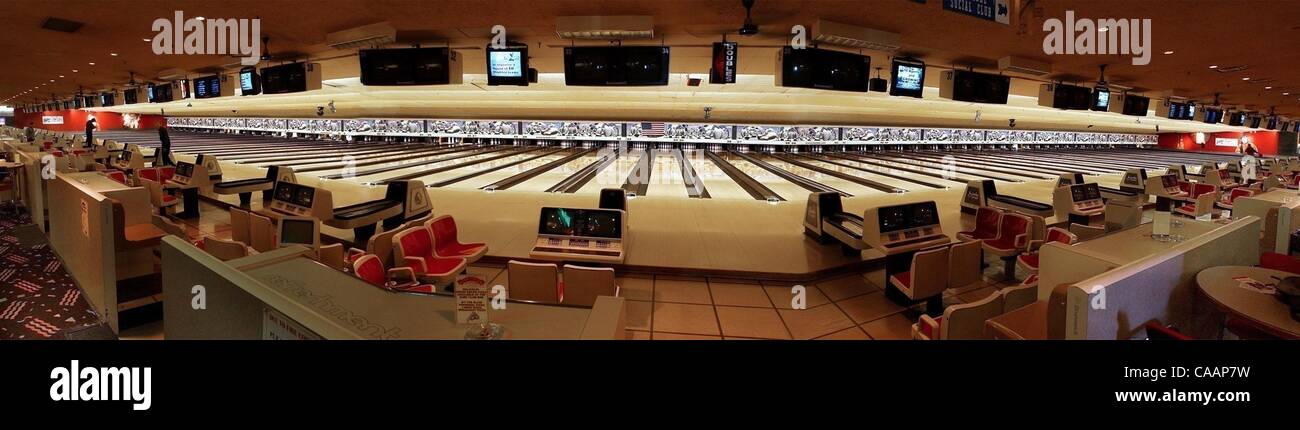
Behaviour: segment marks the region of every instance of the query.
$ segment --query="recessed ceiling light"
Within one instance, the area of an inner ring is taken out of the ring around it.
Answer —
[[[1219,67],[1216,65],[1210,65],[1209,68],[1212,69],[1216,69]]]
[[[52,80],[50,80],[48,81],[52,83],[56,81],[54,79],[50,79]]]
[[[1174,51],[1170,50],[1168,51],[1164,51],[1164,55],[1170,55],[1174,53]]]
[[[110,53],[110,56],[118,56],[118,54],[116,53]]]
[[[1291,94],[1289,92],[1285,92],[1281,95],[1287,96]]]
[[[78,69],[74,69],[72,70],[74,73],[78,73],[79,71]]]
[[[59,75],[59,78],[63,78],[66,76],[62,75]]]
[[[1243,77],[1242,80],[1244,81],[1248,81],[1252,78],[1248,77]]]
[[[87,63],[92,66],[93,66],[97,63],[91,62]]]
[[[145,39],[141,39],[146,42],[150,42],[153,40],[149,38],[143,38]]]
[[[1274,87],[1268,86],[1267,86],[1263,89],[1268,90],[1270,90]]]

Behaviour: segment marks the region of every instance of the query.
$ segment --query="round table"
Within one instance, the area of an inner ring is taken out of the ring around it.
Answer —
[[[1248,266],[1220,266],[1205,269],[1197,274],[1196,279],[1199,288],[1210,301],[1226,312],[1250,321],[1267,330],[1281,337],[1292,338],[1300,338],[1300,321],[1291,318],[1288,307],[1271,295],[1257,292],[1238,286],[1239,282],[1232,278],[1244,276],[1263,283],[1275,284],[1281,279],[1291,276],[1300,276],[1288,272]]]

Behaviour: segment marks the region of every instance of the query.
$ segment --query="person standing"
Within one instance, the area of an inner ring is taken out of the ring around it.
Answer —
[[[35,129],[29,123],[25,130],[25,137],[27,142],[35,142]]]
[[[94,131],[97,127],[96,123],[97,121],[95,117],[91,116],[89,120],[86,122],[85,131],[85,135],[86,139],[85,144],[86,147],[94,147]]]
[[[161,163],[162,166],[169,166],[174,165],[174,163],[170,156],[171,156],[171,143],[168,128],[165,124],[158,128],[159,139],[161,144],[158,154],[155,158],[155,164]]]

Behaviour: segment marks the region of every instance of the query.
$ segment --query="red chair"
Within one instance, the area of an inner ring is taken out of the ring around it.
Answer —
[[[1002,217],[1002,211],[991,207],[982,206],[977,209],[976,216],[976,222],[975,229],[970,231],[959,231],[956,236],[962,241],[975,241],[980,240],[993,239],[997,237],[999,227]]]
[[[441,257],[436,254],[430,230],[426,228],[413,228],[397,234],[394,238],[394,249],[395,265],[399,264],[403,267],[409,267],[419,280],[445,286],[453,282],[457,274],[463,271],[467,265],[466,259],[459,257]]]
[[[1149,340],[1193,340],[1193,338],[1171,327],[1167,327],[1156,321],[1151,321],[1144,325]]]
[[[1031,241],[1029,245],[1030,252],[1020,254],[1017,258],[1017,265],[1026,269],[1029,273],[1034,274],[1038,273],[1039,254],[1039,250],[1043,244],[1054,242],[1071,245],[1078,241],[1077,236],[1064,229],[1057,227],[1050,227],[1047,232],[1046,239],[1042,241]]]
[[[1008,212],[1002,215],[998,235],[995,239],[982,241],[982,245],[985,251],[998,256],[1004,260],[1004,273],[1007,280],[1015,279],[1016,257],[1027,248],[1029,237],[1029,228],[1032,223],[1030,218],[1021,214]]]
[[[107,177],[115,181],[123,184],[128,186],[127,178],[124,172],[116,170],[111,170],[104,173]]]
[[[1217,207],[1228,210],[1232,210],[1235,200],[1239,198],[1252,196],[1256,193],[1253,190],[1241,187],[1231,189],[1226,202],[1223,201],[1215,203]]]
[[[1261,253],[1259,267],[1275,270],[1284,271],[1296,274],[1300,274],[1300,259],[1284,254],[1269,252]]]
[[[1174,213],[1190,217],[1195,218],[1213,213],[1215,205],[1219,199],[1218,187],[1213,185],[1196,183],[1191,187],[1188,198],[1188,202],[1174,209]]]
[[[372,254],[366,254],[359,257],[352,262],[353,273],[359,278],[366,282],[378,287],[400,291],[430,293],[436,292],[436,286],[429,284],[422,284],[414,281],[415,277],[414,272],[408,267],[396,268],[385,270],[382,261],[376,256]]]
[[[927,313],[940,316],[943,311],[942,296],[944,291],[948,286],[949,247],[944,246],[914,253],[908,271],[893,274],[888,278],[889,283],[910,299],[915,301],[927,300]]]
[[[449,215],[444,215],[429,221],[425,226],[433,234],[435,253],[441,257],[458,257],[463,258],[469,263],[475,262],[485,254],[488,248],[485,243],[459,243],[457,236],[457,228],[454,218]]]

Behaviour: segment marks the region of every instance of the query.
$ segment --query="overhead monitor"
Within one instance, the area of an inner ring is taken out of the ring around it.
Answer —
[[[916,60],[902,59],[894,59],[892,62],[891,83],[889,94],[892,96],[903,96],[921,98],[923,94],[924,85],[925,67],[924,63]]]
[[[502,48],[493,48],[489,45],[486,56],[487,60],[488,85],[510,85],[527,86],[529,82],[528,75],[529,63],[528,48],[524,46],[513,46]]]

